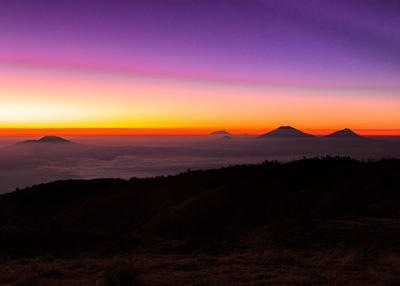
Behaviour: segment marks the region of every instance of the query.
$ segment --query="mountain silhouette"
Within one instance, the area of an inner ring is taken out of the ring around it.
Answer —
[[[55,136],[45,136],[37,140],[28,140],[19,142],[16,144],[22,144],[39,143],[51,143],[55,144],[64,143],[72,143],[72,142],[68,140],[61,137]]]
[[[261,138],[309,138],[314,137],[313,135],[303,132],[290,126],[282,126],[258,137]]]
[[[326,136],[328,138],[361,138],[363,137],[354,132],[350,129],[348,128],[344,128],[346,129],[339,130],[332,133]]]
[[[215,131],[210,134],[211,135],[231,135],[230,133],[224,130],[218,130],[220,131]]]
[[[215,169],[191,171],[172,176],[150,178],[74,180],[57,181],[14,191],[0,196],[0,255],[4,257],[0,276],[4,285],[65,285],[77,276],[86,281],[77,285],[93,285],[101,278],[100,271],[117,278],[97,285],[188,285],[194,279],[217,272],[223,267],[230,275],[201,285],[238,285],[237,280],[243,285],[279,285],[291,278],[294,285],[307,284],[302,282],[323,281],[297,275],[315,268],[324,276],[329,267],[329,279],[347,270],[350,277],[342,285],[354,285],[354,266],[364,283],[364,275],[371,273],[369,285],[377,285],[377,268],[390,274],[398,265],[397,256],[387,258],[389,254],[398,253],[400,242],[398,175],[400,171],[400,160],[391,159],[369,162],[363,162],[341,157],[306,159],[285,163],[270,161],[257,165],[241,165]],[[283,267],[295,271],[293,276],[286,271],[275,278],[272,284],[270,273],[282,271]],[[145,282],[131,283],[133,274],[138,272]],[[24,278],[23,283],[6,283],[14,280],[17,274]],[[168,283],[158,283],[165,277],[164,273],[172,273]],[[135,264],[135,268],[115,268],[125,263]],[[392,276],[380,285],[394,285]],[[95,273],[97,281],[86,283]],[[161,280],[151,280],[155,275]],[[237,269],[246,271],[231,271]]]
[[[25,226],[37,228],[54,225],[62,225],[65,231],[81,230],[96,233],[105,232],[112,233],[137,233],[173,239],[197,239],[245,234],[249,230],[268,225],[273,226],[278,221],[305,219],[336,218],[350,217],[354,216],[400,218],[398,210],[399,197],[396,177],[400,169],[400,160],[384,160],[372,163],[361,162],[347,158],[334,158],[328,157],[324,159],[306,159],[286,163],[268,162],[258,165],[241,165],[224,168],[198,171],[190,171],[174,176],[124,180],[119,179],[71,180],[38,185],[0,196],[0,226],[5,224],[18,226],[23,221]],[[0,252],[4,250],[5,237],[2,233],[0,240],[2,246]],[[41,241],[39,247],[47,247]],[[20,247],[30,247],[29,243]],[[316,242],[322,237],[316,237]],[[53,244],[58,242],[53,239]]]

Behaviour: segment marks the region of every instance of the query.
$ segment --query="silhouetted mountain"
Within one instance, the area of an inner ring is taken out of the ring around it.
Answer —
[[[68,140],[61,137],[55,136],[45,136],[37,140],[28,140],[19,142],[16,144],[21,144],[38,143],[54,143],[56,144],[61,143],[72,143],[72,142]]]
[[[324,137],[331,138],[364,138],[351,130],[351,129],[346,128],[342,130],[339,130],[330,134]]]
[[[398,259],[393,253],[398,253],[400,242],[400,224],[398,176],[400,172],[400,160],[384,160],[376,162],[361,162],[346,158],[326,158],[322,159],[306,159],[288,163],[268,162],[258,165],[245,165],[202,171],[190,171],[174,176],[124,180],[120,179],[68,180],[39,185],[0,196],[0,256],[5,270],[0,272],[1,281],[8,285],[68,285],[79,276],[83,282],[78,285],[190,285],[194,280],[226,269],[225,276],[200,285],[237,285],[238,279],[241,285],[280,285],[290,279],[292,285],[325,284],[325,277],[314,280],[315,272],[306,280],[298,278],[317,268],[319,275],[329,270],[329,277],[336,278],[339,272],[347,271],[345,283],[341,276],[339,284],[352,285],[358,272],[362,286],[368,280],[368,285],[397,285],[397,276],[383,274],[384,284],[376,269],[397,275]],[[152,283],[129,283],[130,271],[112,269],[110,276],[119,278],[109,283],[97,283],[99,277],[91,278],[112,261],[119,265],[123,261],[119,257],[139,268],[140,278]],[[271,284],[271,273],[278,273],[283,269],[291,269],[296,276],[290,276],[285,272],[277,276]],[[23,277],[25,283],[13,283],[17,277],[15,273]],[[167,283],[163,283],[165,275],[171,275]]]
[[[303,132],[290,126],[282,126],[278,128],[260,136],[258,137],[261,138],[309,138],[314,137],[313,135]]]
[[[26,282],[17,285],[70,285],[70,281],[78,276],[86,281],[117,256],[127,257],[130,264],[142,266],[140,273],[163,280],[166,274],[180,272],[165,283],[126,284],[127,271],[111,273],[121,278],[105,285],[188,285],[197,277],[218,271],[227,264],[227,276],[222,279],[201,285],[237,285],[238,272],[244,285],[262,278],[260,285],[269,285],[271,275],[264,276],[266,266],[272,274],[283,269],[292,269],[296,275],[292,277],[293,285],[303,285],[304,280],[299,281],[299,273],[309,273],[311,269],[326,268],[332,271],[329,277],[336,277],[351,266],[346,275],[350,275],[345,285],[352,285],[356,265],[364,286],[367,274],[373,285],[395,285],[399,283],[383,283],[375,270],[386,268],[397,275],[398,257],[392,255],[398,251],[400,243],[400,224],[398,176],[400,172],[400,160],[384,160],[376,162],[361,162],[346,158],[328,158],[322,159],[306,159],[288,163],[268,162],[258,165],[245,165],[202,171],[190,171],[174,176],[124,180],[120,179],[72,180],[38,185],[0,196],[0,255],[8,266],[7,271],[18,269]],[[7,285],[14,285],[15,272],[8,278],[0,270],[0,275]],[[280,285],[288,279],[286,273],[276,277],[274,285]],[[176,278],[184,275],[188,278],[183,282]],[[46,284],[39,283],[41,277],[45,278]],[[385,278],[387,282],[399,281],[393,279]],[[309,281],[325,282],[324,278],[316,280]],[[53,283],[46,283],[51,276]],[[232,274],[232,269],[241,269]],[[55,278],[63,283],[55,283]]]
[[[0,196],[0,224],[36,227],[55,224],[66,229],[106,232],[141,233],[176,239],[198,239],[240,234],[255,228],[282,220],[303,218],[312,219],[331,218],[347,216],[392,217],[400,218],[397,208],[400,195],[397,182],[400,169],[400,160],[386,160],[373,163],[364,163],[346,158],[328,158],[323,160],[315,159],[307,159],[288,163],[266,162],[260,165],[247,165],[202,171],[191,171],[175,176],[140,179],[134,178],[128,181],[120,179],[72,180],[39,185]]]
[[[215,131],[210,134],[211,135],[231,135],[230,133],[224,130],[219,130],[221,131]]]

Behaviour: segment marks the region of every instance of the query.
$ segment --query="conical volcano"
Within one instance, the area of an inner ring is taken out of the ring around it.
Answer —
[[[260,136],[260,138],[309,138],[314,137],[313,135],[303,132],[297,129],[290,126],[282,126],[278,128]]]
[[[328,135],[325,137],[332,138],[361,138],[363,137],[354,132],[350,129],[348,128],[344,128],[346,129],[339,130]]]

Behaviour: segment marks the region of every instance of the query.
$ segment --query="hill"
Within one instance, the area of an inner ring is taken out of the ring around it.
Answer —
[[[37,185],[0,196],[0,256],[2,263],[0,281],[5,285],[72,285],[120,285],[279,285],[287,283],[293,285],[397,285],[400,280],[397,274],[399,267],[400,223],[398,177],[400,170],[400,160],[383,160],[375,162],[362,162],[346,158],[327,158],[321,159],[306,159],[288,163],[268,162],[258,165],[244,165],[200,171],[190,171],[174,176],[124,180],[120,179],[70,180]]]
[[[75,229],[110,232],[141,233],[176,239],[199,239],[203,237],[224,237],[281,220],[304,218],[329,218],[347,216],[359,216],[400,217],[396,208],[397,202],[400,198],[396,183],[397,175],[400,170],[400,160],[390,160],[373,163],[364,163],[349,159],[301,160],[284,164],[273,162],[267,162],[261,165],[246,165],[212,170],[187,172],[176,176],[126,180],[116,179],[109,179],[57,181],[49,184],[39,185],[0,196],[1,222],[14,225],[23,225],[33,227],[55,223],[67,229]]]
[[[310,138],[314,137],[313,135],[303,132],[290,126],[282,126],[258,137],[261,138]]]

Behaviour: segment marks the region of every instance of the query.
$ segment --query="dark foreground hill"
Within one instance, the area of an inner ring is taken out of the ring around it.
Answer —
[[[260,165],[244,165],[204,171],[189,171],[176,176],[126,180],[110,179],[57,181],[49,184],[39,185],[0,196],[0,252],[8,257],[35,257],[49,254],[61,257],[96,257],[105,264],[109,256],[135,254],[136,259],[128,259],[141,273],[144,285],[247,285],[286,284],[324,284],[325,279],[331,279],[325,284],[342,285],[350,283],[354,285],[379,284],[380,271],[386,271],[386,282],[400,282],[395,270],[400,270],[400,190],[399,186],[400,160],[384,160],[377,162],[361,162],[346,158],[326,158],[322,159],[306,159],[289,163],[266,162]],[[209,273],[219,273],[215,281],[211,279]],[[285,269],[294,275],[284,274],[277,269]],[[162,275],[168,275],[170,280],[163,281]]]
[[[400,171],[400,160],[385,160],[365,163],[345,158],[328,158],[324,159],[307,159],[283,164],[271,161],[260,165],[246,165],[203,171],[190,171],[176,176],[126,180],[118,179],[108,179],[57,181],[52,183],[35,186],[0,196],[1,224],[29,227],[41,227],[52,225],[65,229],[73,229],[109,232],[146,234],[174,239],[192,239],[196,240],[221,238],[244,233],[254,228],[286,220],[333,218],[349,216],[400,218],[400,191],[398,182]]]

